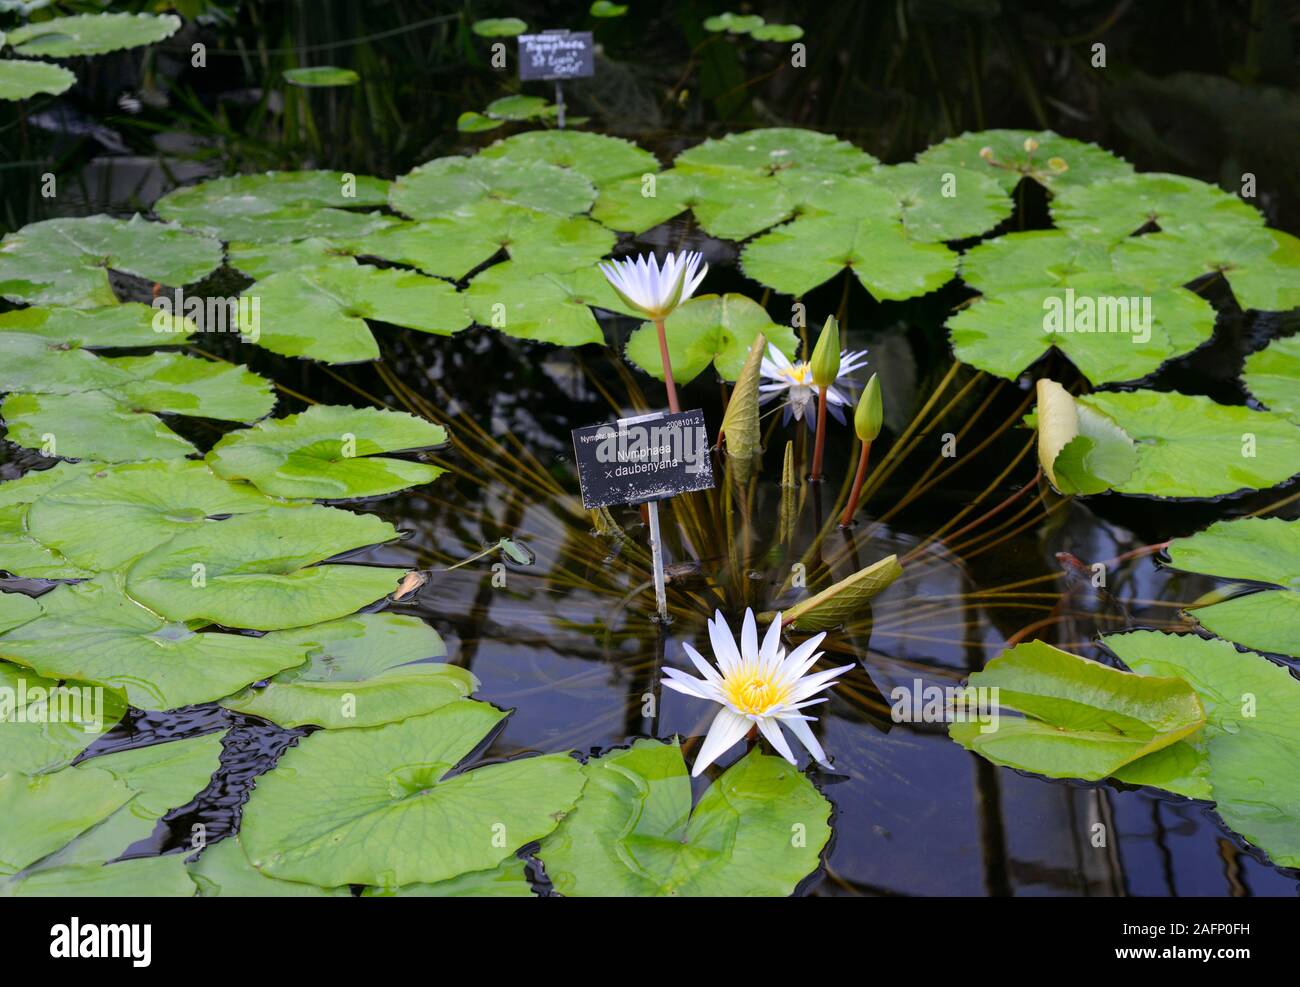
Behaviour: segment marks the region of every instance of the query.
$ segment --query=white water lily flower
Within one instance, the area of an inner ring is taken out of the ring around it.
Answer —
[[[770,342],[767,356],[763,358],[760,370],[761,376],[770,383],[759,384],[760,402],[764,404],[784,395],[784,420],[787,424],[791,418],[806,421],[810,431],[816,427],[817,388],[813,380],[810,365],[807,361],[792,361]],[[847,422],[842,408],[852,405],[857,382],[848,379],[848,375],[867,364],[866,350],[842,351],[839,371],[836,383],[827,388],[827,409],[842,425]]]
[[[667,253],[661,267],[653,254],[599,264],[600,268],[619,296],[626,304],[643,312],[652,320],[659,321],[666,318],[677,306],[690,298],[707,273],[708,265],[702,265],[702,254],[698,252]]]
[[[816,719],[800,711],[827,699],[811,697],[829,687],[838,676],[856,666],[852,664],[807,675],[823,653],[816,651],[826,632],[814,635],[787,655],[780,639],[781,617],[778,613],[769,626],[760,648],[753,610],[746,609],[739,648],[721,612],[708,622],[710,637],[717,664],[716,670],[688,643],[683,647],[703,679],[666,667],[664,685],[684,694],[718,703],[722,706],[712,723],[694,764],[692,775],[697,776],[756,726],[781,756],[794,765],[797,761],[780,727],[786,726],[819,764],[829,768],[824,752],[808,724]]]

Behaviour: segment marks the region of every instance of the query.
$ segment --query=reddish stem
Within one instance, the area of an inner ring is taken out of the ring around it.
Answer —
[[[665,325],[663,320],[656,320],[656,325],[662,366],[664,373],[669,408],[671,412],[676,413],[680,410],[666,337]]]
[[[820,387],[818,393],[818,406],[816,428],[815,447],[810,480],[819,481],[823,478],[823,467],[827,401],[827,387]]]
[[[848,503],[840,521],[841,527],[850,527],[853,515],[856,511],[859,499],[866,478],[871,442],[863,442],[856,473]]]

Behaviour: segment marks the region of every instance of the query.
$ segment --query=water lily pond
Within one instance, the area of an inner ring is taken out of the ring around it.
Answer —
[[[277,168],[202,168],[150,197],[59,208],[5,228],[0,263],[0,896],[278,896],[1295,895],[1300,889],[1300,342],[1300,241],[1250,189],[1135,165],[1113,149],[1038,126],[941,132],[904,155],[838,133],[771,121],[642,139],[573,108],[564,128],[540,86],[464,108],[459,127],[403,170],[345,171],[308,154]],[[51,19],[36,11],[0,36],[0,96],[21,115],[84,81],[95,56],[131,58],[203,37],[176,16],[132,12]],[[609,462],[630,493],[600,501],[573,430],[699,409],[704,422],[687,453],[702,471],[688,488],[652,488],[682,450],[638,449]],[[727,44],[797,45],[799,26],[719,11],[699,29]],[[367,71],[316,63],[279,82],[337,109]],[[516,44],[522,21],[454,16],[468,45]],[[596,3],[588,19],[615,22],[625,9]]]

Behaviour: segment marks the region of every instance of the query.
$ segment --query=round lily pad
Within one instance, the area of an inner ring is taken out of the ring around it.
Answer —
[[[957,240],[982,235],[1010,216],[1014,207],[1013,201],[993,178],[976,172],[955,174],[934,165],[902,164],[877,168],[870,176],[870,181],[882,185],[896,196],[901,221],[909,236],[916,240],[930,242]]]
[[[658,172],[660,165],[654,155],[623,139],[588,132],[565,130],[534,130],[514,135],[496,142],[481,151],[479,157],[493,159],[503,158],[520,163],[542,162],[567,169],[584,176],[592,185],[599,186],[621,179]]]
[[[102,462],[126,462],[145,459],[183,458],[198,451],[193,445],[176,434],[154,415],[134,410],[121,399],[104,392],[89,391],[73,394],[9,394],[0,406],[0,417],[4,422],[9,440],[27,448],[47,450],[51,456]]]
[[[68,90],[76,81],[75,75],[64,67],[44,62],[6,58],[0,60],[0,100],[22,100],[38,94],[59,95]]]
[[[878,160],[859,148],[832,135],[796,128],[766,128],[731,134],[719,139],[710,139],[679,154],[674,162],[674,166],[734,167],[760,174],[771,174],[790,168],[809,168],[845,174],[857,174],[872,171]]]
[[[1063,188],[1050,204],[1053,220],[1057,227],[1076,237],[1118,241],[1152,224],[1167,233],[1189,233],[1207,227],[1249,228],[1263,226],[1264,219],[1261,213],[1241,199],[1214,186],[1188,177],[1158,173],[1145,173]]]
[[[295,86],[310,88],[328,88],[353,86],[361,80],[359,74],[353,70],[334,66],[314,66],[284,70],[284,80]]]
[[[658,174],[630,177],[603,185],[593,209],[593,217],[613,229],[642,232],[689,209],[706,232],[723,239],[743,240],[790,217],[796,204],[783,185],[768,176],[737,168],[707,167],[678,167]]]
[[[207,460],[216,474],[229,480],[247,480],[267,495],[290,498],[343,499],[377,496],[435,480],[444,471],[436,466],[375,454],[427,448],[445,443],[448,435],[442,427],[405,413],[371,408],[316,405],[300,414],[262,422],[251,428],[227,433],[208,454]]]
[[[1111,272],[1110,246],[1096,240],[1076,238],[1060,230],[1036,230],[1010,233],[982,242],[962,254],[959,272],[963,281],[987,295],[1022,290],[1066,285],[1077,274]],[[1174,287],[1175,282],[1161,287]]]
[[[1062,137],[1051,131],[1034,132],[1023,130],[988,130],[974,133],[966,133],[934,145],[917,155],[917,162],[961,174],[962,170],[974,171],[995,179],[1010,193],[1022,179],[1027,177],[1052,190],[1130,175],[1134,170],[1129,163],[1096,145]]]
[[[1247,357],[1244,364],[1243,380],[1249,392],[1270,410],[1287,415],[1293,421],[1300,423],[1300,335],[1273,340],[1264,348]]]
[[[138,303],[124,303],[89,309],[63,307],[29,307],[0,314],[0,335],[10,331],[41,337],[59,346],[90,349],[122,347],[165,346],[186,345],[197,328],[191,320],[183,316],[173,317],[167,310]]]
[[[517,36],[527,30],[527,24],[518,18],[508,17],[506,18],[488,18],[475,21],[471,26],[474,33],[484,37],[506,37]]]
[[[589,760],[583,768],[587,782],[577,806],[543,842],[538,853],[556,890],[566,896],[636,896],[725,897],[785,896],[818,867],[820,852],[830,838],[830,804],[802,774],[782,759],[761,754],[757,748],[724,772],[705,792],[692,810],[692,785],[678,744],[639,739],[629,747]]]
[[[461,699],[425,715],[369,729],[316,732],[285,753],[274,770],[260,778],[244,811],[241,839],[252,864],[266,875],[329,887],[355,883],[391,887],[420,882],[431,883],[497,867],[520,847],[549,834],[572,807],[583,786],[583,769],[576,760],[561,754],[516,759],[447,775],[476,749],[506,714],[484,703]]]
[[[8,770],[32,774],[48,772],[67,765],[98,738],[100,730],[108,730],[116,725],[126,711],[126,703],[121,695],[111,690],[102,691],[102,707],[91,708],[83,701],[79,711],[81,722],[49,714],[51,698],[56,707],[65,700],[59,697],[75,695],[83,700],[90,683],[43,678],[15,665],[0,661],[0,687],[14,697],[7,716],[0,719],[0,761]],[[0,617],[0,631],[6,627]]]
[[[267,637],[308,648],[308,664],[281,672],[263,686],[252,687],[222,703],[227,707],[290,727],[312,724],[334,729],[371,727],[427,713],[473,693],[479,682],[468,670],[447,663],[422,661],[447,654],[438,632],[417,617],[373,612],[296,630],[275,632]]]
[[[157,15],[141,13],[103,13],[95,15],[86,14],[55,18],[21,25],[8,33],[4,40],[20,55],[64,58],[101,54],[158,42],[172,36],[181,27],[181,19],[171,14]]]
[[[587,212],[596,194],[586,178],[575,171],[560,168],[540,160],[523,163],[505,158],[452,156],[433,160],[398,178],[391,187],[389,198],[392,208],[414,219],[428,219],[447,214],[476,200],[489,199],[563,216]]]
[[[510,261],[490,267],[472,280],[465,294],[467,305],[476,322],[502,331],[515,337],[568,346],[604,342],[604,335],[589,306],[595,306],[631,315],[596,267],[583,268],[576,271],[532,273]]]

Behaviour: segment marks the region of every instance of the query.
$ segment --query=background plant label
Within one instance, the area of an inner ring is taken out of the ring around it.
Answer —
[[[617,504],[648,502],[715,486],[703,411],[698,409],[671,414],[661,412],[572,430],[572,434],[584,507],[589,509]]]
[[[519,76],[521,80],[559,80],[594,76],[592,32],[573,32],[565,30],[518,36]]]

